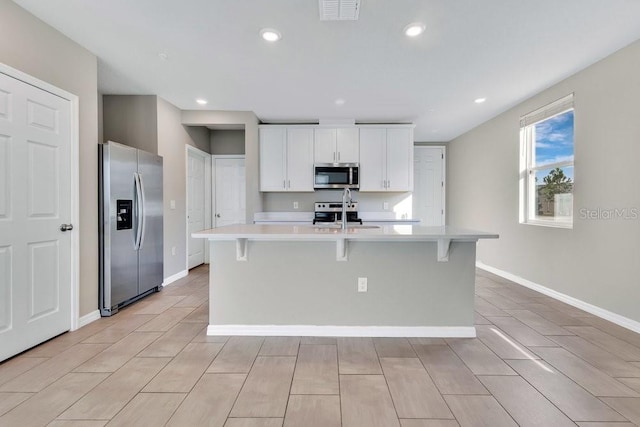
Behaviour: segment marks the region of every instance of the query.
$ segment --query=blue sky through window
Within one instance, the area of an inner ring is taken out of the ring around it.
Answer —
[[[574,156],[574,111],[571,110],[535,124],[535,162],[536,166],[555,163],[565,161],[569,161],[573,162]],[[564,170],[566,175],[573,180],[573,166]]]

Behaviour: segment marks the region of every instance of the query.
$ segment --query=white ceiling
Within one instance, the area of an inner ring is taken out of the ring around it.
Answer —
[[[99,57],[99,87],[104,94],[157,94],[182,109],[253,110],[262,121],[314,121],[333,118],[354,119],[359,122],[414,122],[416,141],[448,141],[553,84],[640,38],[640,0],[362,0],[359,21],[319,21],[318,0],[13,0]],[[407,38],[401,30],[415,20],[426,24],[426,32],[414,39]],[[282,40],[272,45],[258,37],[264,27],[277,28],[282,34]],[[196,97],[210,100],[206,108],[195,104]],[[484,105],[472,102],[479,96],[488,98]],[[340,107],[334,103],[339,97],[347,102]],[[167,60],[160,59],[159,53],[166,53]]]

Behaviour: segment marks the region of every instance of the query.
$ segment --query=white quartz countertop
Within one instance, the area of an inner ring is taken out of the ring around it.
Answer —
[[[191,234],[195,238],[205,238],[211,240],[233,240],[238,239],[261,240],[336,240],[340,239],[353,240],[386,241],[436,241],[440,240],[463,241],[475,241],[479,239],[494,239],[500,237],[496,234],[447,226],[432,227],[413,225],[351,226],[344,230],[335,226],[317,225],[294,225],[241,224],[232,225],[206,230]]]

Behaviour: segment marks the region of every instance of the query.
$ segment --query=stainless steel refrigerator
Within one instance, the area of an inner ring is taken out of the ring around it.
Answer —
[[[163,157],[110,141],[99,145],[99,219],[100,265],[99,300],[101,316],[109,316],[117,312],[120,308],[162,288],[163,276]]]

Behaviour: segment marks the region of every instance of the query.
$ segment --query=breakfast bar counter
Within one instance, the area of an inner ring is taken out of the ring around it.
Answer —
[[[209,239],[210,248],[210,307],[208,335],[346,336],[466,337],[475,336],[473,312],[476,244],[479,239],[495,239],[497,234],[447,227],[426,227],[414,225],[350,226],[345,229],[333,224],[316,226],[306,225],[231,225],[195,233],[192,237]]]

